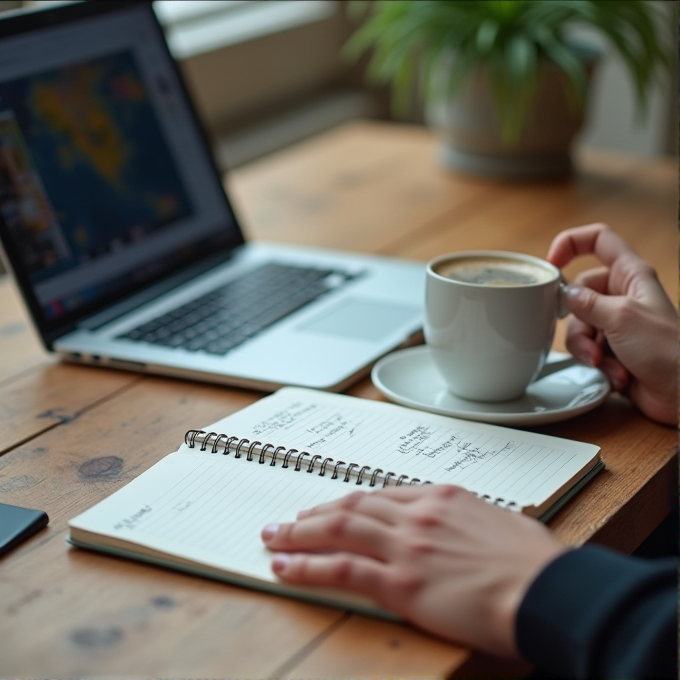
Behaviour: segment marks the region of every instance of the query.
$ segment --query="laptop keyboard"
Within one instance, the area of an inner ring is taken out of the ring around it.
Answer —
[[[118,336],[120,338],[194,351],[223,355],[278,321],[353,278],[345,272],[330,269],[306,268],[272,263],[259,266],[246,274],[211,292]]]

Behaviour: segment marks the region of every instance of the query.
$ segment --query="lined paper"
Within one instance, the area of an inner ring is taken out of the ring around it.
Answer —
[[[282,470],[243,459],[227,459],[221,456],[199,456],[188,448],[163,459],[152,468],[153,474],[146,473],[104,501],[71,522],[71,526],[123,539],[174,555],[190,555],[194,560],[233,571],[244,571],[265,580],[276,581],[270,569],[271,554],[263,547],[259,533],[266,524],[293,520],[299,510],[339,497],[347,493],[347,485],[304,473]]]

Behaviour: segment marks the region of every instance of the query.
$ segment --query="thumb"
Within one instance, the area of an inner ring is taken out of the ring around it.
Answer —
[[[606,331],[610,328],[612,321],[615,317],[615,309],[616,303],[612,296],[601,294],[588,287],[573,285],[566,285],[563,290],[566,304],[570,312],[579,319],[595,328]]]

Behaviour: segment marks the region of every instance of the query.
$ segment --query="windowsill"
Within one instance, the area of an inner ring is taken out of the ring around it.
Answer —
[[[259,0],[220,0],[180,2],[176,0],[159,0],[153,4],[158,17],[164,27],[171,50],[176,58],[184,59],[308,24],[325,20],[338,11],[338,3],[334,0],[279,0],[275,2]]]

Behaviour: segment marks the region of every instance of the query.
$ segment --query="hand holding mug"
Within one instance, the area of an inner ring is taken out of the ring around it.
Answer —
[[[669,424],[677,424],[677,358],[678,346],[677,313],[660,284],[653,267],[636,255],[620,237],[604,224],[594,224],[562,231],[553,241],[547,259],[557,267],[563,267],[577,256],[593,254],[603,263],[604,267],[583,272],[566,290],[565,301],[573,315],[568,326],[566,341],[569,350],[580,362],[597,367],[605,373],[615,389],[626,394],[647,417]]]

